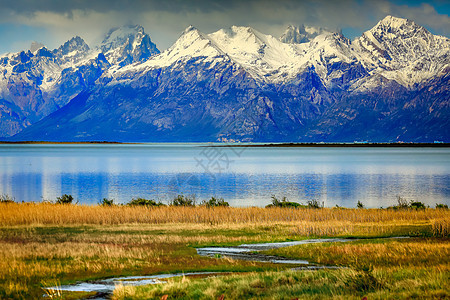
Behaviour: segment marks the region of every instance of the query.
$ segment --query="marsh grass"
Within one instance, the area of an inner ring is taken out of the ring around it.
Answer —
[[[425,237],[441,237],[416,243],[417,251],[408,246],[401,251],[420,259],[419,254],[435,253],[448,256],[448,249],[436,242],[448,240],[450,212],[444,209],[402,210],[362,209],[320,209],[254,208],[165,206],[161,207],[133,206],[105,206],[61,205],[45,203],[0,203],[0,298],[36,299],[43,295],[42,286],[47,286],[52,281],[66,284],[84,280],[117,276],[198,271],[225,271],[242,272],[275,270],[281,267],[269,264],[237,261],[226,259],[212,259],[198,256],[194,247],[221,245],[237,245],[243,243],[296,240],[308,237],[351,236],[364,237],[406,235]],[[359,248],[357,241],[347,247],[323,252],[323,256],[314,256],[312,250],[310,257],[324,263],[356,265],[350,260],[345,261],[333,255],[333,251],[344,257],[353,252],[353,260],[362,260],[366,252],[377,261],[387,260],[378,253],[394,253],[390,243],[384,246],[373,243],[375,251]],[[341,270],[316,274],[328,274],[326,280],[312,275],[305,281],[320,282],[310,287],[309,295],[334,295],[334,286],[345,285],[345,281],[333,281],[333,276],[363,274]],[[264,285],[264,275],[252,274],[252,284],[242,281],[242,293],[256,298],[263,289],[256,288],[260,279]],[[435,266],[431,275],[436,277],[436,287],[441,285],[437,270],[448,270],[448,261],[444,261],[440,266]],[[219,296],[228,290],[218,281],[213,281],[217,283]],[[237,276],[230,280],[230,287],[242,277]],[[215,289],[205,287],[211,295],[216,295]],[[282,280],[292,280],[280,275],[272,275]],[[293,293],[280,291],[281,295],[292,295]],[[379,267],[372,272],[378,277]],[[329,284],[318,284],[329,279]],[[413,267],[411,262],[407,267]]]
[[[98,225],[64,226],[43,225],[35,226],[15,226],[3,227],[0,233],[0,299],[10,298],[29,299],[39,298],[45,291],[40,288],[44,286],[54,286],[55,280],[62,284],[72,283],[77,281],[116,276],[187,272],[192,271],[244,271],[272,269],[276,266],[258,263],[219,259],[211,259],[197,255],[194,246],[208,244],[236,244],[288,238],[281,225],[269,230],[264,228],[239,225],[212,226],[203,224],[125,224],[106,226]]]

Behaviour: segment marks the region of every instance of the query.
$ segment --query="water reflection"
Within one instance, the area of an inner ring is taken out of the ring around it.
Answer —
[[[314,199],[324,202],[326,206],[338,206],[354,207],[359,199],[368,207],[385,207],[394,203],[397,195],[433,206],[437,203],[450,203],[450,149],[378,149],[314,148],[205,148],[195,144],[147,145],[0,145],[0,194],[8,194],[20,201],[39,201],[43,199],[52,200],[64,193],[71,194],[81,203],[90,204],[96,203],[103,198],[109,198],[124,203],[135,197],[144,197],[166,202],[179,193],[195,194],[199,200],[215,196],[223,197],[233,206],[263,206],[269,203],[271,195],[286,196],[289,200],[304,202]]]

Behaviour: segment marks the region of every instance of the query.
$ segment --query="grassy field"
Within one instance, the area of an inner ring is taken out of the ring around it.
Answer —
[[[0,298],[40,298],[44,293],[41,287],[71,283],[83,280],[116,276],[198,271],[240,272],[234,275],[203,280],[175,279],[164,285],[137,288],[117,287],[114,297],[118,299],[160,298],[167,294],[170,298],[213,299],[225,294],[225,299],[262,298],[356,298],[366,295],[381,298],[435,297],[444,299],[449,297],[449,252],[450,212],[446,210],[326,209],[166,207],[113,207],[45,204],[25,204],[9,203],[0,205]],[[236,245],[242,243],[296,240],[311,237],[386,237],[399,235],[416,237],[403,240],[365,240],[348,243],[299,246],[276,250],[272,254],[305,259],[318,263],[345,266],[345,269],[314,271],[285,271],[286,266],[201,257],[196,254],[195,247],[219,245]],[[63,293],[62,297],[68,299],[81,295]]]

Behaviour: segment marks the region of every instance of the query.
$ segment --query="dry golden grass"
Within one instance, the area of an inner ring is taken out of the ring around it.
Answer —
[[[184,207],[158,207],[154,208],[121,206],[111,207],[76,205],[58,205],[42,203],[0,203],[0,298],[33,298],[43,292],[38,286],[50,280],[59,280],[62,284],[76,280],[128,274],[150,274],[188,270],[253,270],[262,268],[259,264],[211,259],[197,256],[193,246],[287,240],[311,236],[382,236],[405,235],[447,237],[450,231],[450,211],[433,209],[417,210],[350,209],[226,208]],[[390,251],[380,247],[379,251]]]
[[[247,208],[234,208],[218,207],[214,208],[198,207],[141,207],[115,206],[111,207],[79,205],[59,205],[43,203],[7,203],[0,205],[0,226],[17,225],[37,225],[52,224],[56,225],[85,224],[111,224],[144,223],[158,224],[165,223],[202,223],[211,224],[281,222],[304,221],[320,222],[325,221],[342,221],[354,223],[370,223],[392,221],[413,221],[448,220],[450,216],[449,210],[437,210],[433,209],[417,210],[356,209],[313,209],[259,208],[255,207]],[[448,227],[448,223],[441,223]]]
[[[450,236],[450,220],[448,216],[445,217],[447,218],[437,219],[433,219],[431,223],[432,225],[432,227],[433,235],[439,237],[445,237]]]
[[[229,208],[219,207],[215,208],[197,207],[140,207],[118,206],[109,207],[80,205],[59,205],[43,203],[12,203],[10,204],[0,204],[0,226],[34,225],[89,225],[146,224],[176,224],[188,223],[212,225],[237,224],[250,224],[271,226],[275,224],[288,224],[292,226],[291,234],[303,236],[327,236],[362,235],[368,236],[402,234],[415,235],[414,231],[421,232],[426,228],[429,234],[442,237],[448,236],[450,232],[450,210],[436,209],[412,210],[362,209],[314,209],[260,208]]]

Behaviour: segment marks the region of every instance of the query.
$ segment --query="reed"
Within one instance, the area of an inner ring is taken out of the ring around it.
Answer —
[[[433,219],[431,223],[432,223],[432,227],[433,235],[439,237],[449,237],[450,235],[450,217],[449,219],[448,216],[445,218],[439,219]]]
[[[29,225],[69,225],[92,224],[103,225],[141,223],[153,224],[176,223],[232,224],[246,223],[301,222],[299,221],[320,223],[325,222],[361,223],[398,222],[411,222],[427,224],[431,225],[431,220],[443,220],[436,221],[435,230],[446,233],[448,229],[449,210],[435,209],[411,210],[363,209],[332,209],[328,208],[318,209],[259,208],[255,207],[244,208],[222,207],[193,207],[179,206],[149,207],[115,206],[59,205],[44,203],[0,203],[0,226]]]

